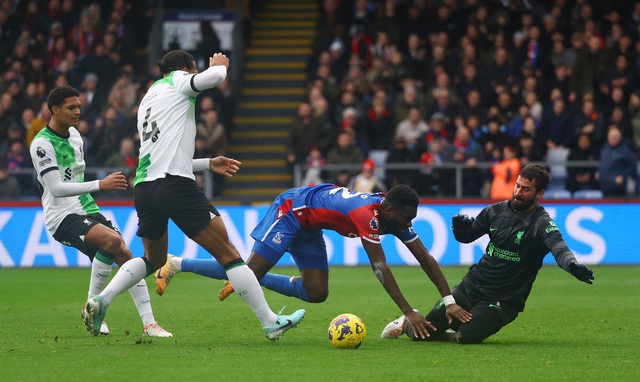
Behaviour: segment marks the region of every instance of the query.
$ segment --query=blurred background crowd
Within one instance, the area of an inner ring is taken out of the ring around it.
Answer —
[[[414,185],[421,195],[454,195],[454,171],[445,164],[463,165],[463,196],[509,198],[520,167],[529,162],[547,162],[555,179],[551,188],[571,193],[581,190],[601,190],[605,196],[624,196],[635,191],[637,153],[640,146],[640,94],[638,86],[640,71],[640,1],[498,1],[464,0],[460,1],[324,0],[314,54],[308,65],[308,99],[298,107],[298,122],[290,129],[290,164],[308,162],[308,179],[320,179],[369,191],[388,188],[400,182]],[[322,171],[318,164],[363,163],[359,171]],[[375,167],[386,164],[386,171],[375,171]]]
[[[382,191],[403,182],[414,186],[421,195],[455,195],[454,170],[446,164],[463,165],[463,196],[501,199],[510,196],[519,168],[530,161],[559,165],[552,187],[563,191],[600,190],[604,196],[620,197],[635,194],[640,126],[640,1],[536,0],[318,0],[320,12],[313,54],[307,64],[307,95],[297,108],[297,117],[289,129],[287,163],[307,165],[304,183],[327,181],[365,191]],[[84,139],[88,167],[123,167],[135,172],[139,142],[136,126],[137,104],[148,88],[160,75],[156,68],[150,68],[145,52],[156,7],[154,0],[67,0],[31,1],[0,0],[0,198],[15,198],[38,195],[31,175],[17,171],[31,166],[28,150],[31,140],[50,120],[45,98],[52,87],[69,84],[81,90],[82,114],[78,128]],[[236,101],[231,84],[227,81],[197,98],[196,157],[207,157],[226,154]],[[215,31],[205,21],[201,31],[204,37],[193,55],[202,58],[220,48]],[[359,170],[345,171],[331,165],[358,165]]]
[[[70,85],[80,90],[81,119],[77,127],[84,140],[87,167],[123,167],[131,180],[138,163],[139,138],[137,132],[137,109],[139,101],[151,84],[161,77],[157,67],[149,68],[146,50],[150,32],[156,9],[156,0],[75,0],[23,1],[1,0],[0,7],[0,143],[0,197],[7,199],[39,195],[33,175],[19,169],[30,168],[29,145],[36,134],[48,123],[51,116],[46,100],[49,91],[55,86]],[[226,138],[220,121],[230,121],[234,106],[224,108],[230,85],[226,82],[218,88],[207,91],[199,97],[198,120],[198,157],[208,157],[218,155],[225,150]],[[203,33],[206,37],[192,54],[199,58],[220,50],[220,44],[215,35],[205,34],[213,31],[209,23],[202,23]],[[105,175],[88,171],[87,176]],[[129,189],[122,196],[131,194]]]

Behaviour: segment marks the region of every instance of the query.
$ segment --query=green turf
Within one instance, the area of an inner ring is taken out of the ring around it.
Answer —
[[[140,336],[142,328],[129,294],[118,297],[110,307],[107,318],[112,334],[93,338],[83,327],[79,312],[86,295],[89,269],[0,269],[0,381],[193,381],[216,380],[243,381],[391,381],[424,380],[455,381],[468,380],[515,381],[544,380],[637,381],[640,377],[640,266],[595,266],[596,284],[592,286],[579,282],[557,267],[546,266],[540,272],[524,313],[515,321],[481,345],[459,345],[452,343],[417,343],[405,337],[395,340],[380,340],[382,327],[401,314],[368,267],[331,268],[329,299],[323,304],[309,304],[266,291],[267,299],[275,311],[286,304],[288,313],[297,308],[307,308],[307,316],[299,326],[274,343],[264,338],[257,320],[236,295],[220,303],[216,298],[221,282],[189,274],[178,275],[163,297],[151,294],[156,319],[176,337],[168,339],[150,339]],[[355,350],[332,349],[325,330],[333,317],[346,311],[361,316],[369,333],[362,347]],[[427,312],[435,301],[437,292],[426,276],[417,267],[394,267],[393,271],[405,295],[414,307]],[[466,270],[461,267],[444,267],[449,283],[456,283]],[[293,268],[277,268],[279,273],[292,274]],[[152,276],[146,282],[153,284]]]

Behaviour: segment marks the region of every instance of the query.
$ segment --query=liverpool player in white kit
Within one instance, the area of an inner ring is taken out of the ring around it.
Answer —
[[[42,192],[42,201],[47,229],[57,241],[76,248],[92,260],[91,275],[88,294],[89,299],[103,291],[111,272],[113,261],[120,266],[132,258],[132,253],[126,246],[122,237],[112,223],[103,216],[90,194],[101,190],[123,190],[127,188],[127,181],[123,174],[119,172],[110,174],[102,180],[84,182],[85,163],[82,137],[74,126],[79,122],[80,110],[79,91],[69,86],[62,86],[52,90],[47,98],[48,107],[52,114],[52,118],[46,127],[37,134],[30,146],[30,151],[39,186]],[[143,278],[130,286],[129,291],[143,322],[143,335],[157,337],[171,337],[172,335],[157,324],[152,311],[146,282]],[[108,326],[102,319],[91,334],[109,334]],[[84,308],[81,313],[85,316],[86,312]]]
[[[235,247],[230,243],[225,226],[217,211],[197,187],[193,172],[208,169],[231,177],[238,169],[239,161],[224,157],[209,158],[193,160],[195,145],[196,126],[195,117],[195,99],[201,91],[215,87],[226,78],[229,59],[219,52],[209,58],[209,68],[198,74],[194,58],[188,53],[181,50],[169,51],[158,63],[158,67],[165,76],[150,87],[140,104],[138,114],[138,127],[141,143],[139,164],[134,181],[134,200],[139,219],[138,235],[144,244],[145,252],[144,258],[133,259],[124,264],[112,281],[100,295],[94,297],[87,305],[88,317],[86,324],[95,331],[106,314],[106,309],[114,298],[134,284],[163,266],[166,262],[168,245],[167,226],[169,217],[188,236],[209,252],[222,266],[239,295],[251,308],[262,324],[263,331],[269,340],[277,340],[285,332],[296,325],[305,315],[303,308],[290,315],[275,314],[267,304],[262,290],[254,274],[243,261]]]

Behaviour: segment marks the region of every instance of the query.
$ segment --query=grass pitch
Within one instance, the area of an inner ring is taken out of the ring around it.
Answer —
[[[263,337],[259,323],[247,306],[235,295],[223,302],[216,301],[221,282],[190,274],[177,275],[162,298],[154,293],[153,277],[147,278],[156,319],[176,337],[167,339],[141,337],[142,326],[128,294],[119,296],[110,307],[106,318],[112,333],[108,336],[92,337],[84,328],[80,315],[88,284],[89,269],[0,269],[0,381],[191,381],[218,380],[243,381],[389,381],[424,380],[457,381],[465,380],[544,381],[637,381],[640,377],[640,266],[593,266],[596,278],[593,286],[579,282],[556,266],[545,266],[540,272],[524,312],[512,323],[480,345],[459,345],[452,343],[418,343],[405,337],[395,340],[380,340],[379,335],[385,324],[401,314],[368,267],[335,267],[330,269],[330,296],[324,304],[310,304],[265,291],[273,311],[288,304],[287,312],[304,307],[308,314],[299,326],[274,343]],[[354,350],[333,349],[327,338],[327,327],[333,317],[347,311],[363,318],[368,336],[361,348]],[[436,289],[418,267],[393,267],[393,271],[402,291],[413,306],[426,313],[438,297]],[[443,271],[452,285],[467,271],[465,267],[444,267]],[[297,274],[297,269],[276,267],[276,273]]]

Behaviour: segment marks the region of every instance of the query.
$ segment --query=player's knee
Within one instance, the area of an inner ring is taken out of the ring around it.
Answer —
[[[307,293],[309,300],[308,302],[313,303],[321,303],[325,301],[328,297],[328,292],[327,290],[317,291],[311,291],[307,290]]]
[[[456,339],[458,344],[480,344],[487,337],[473,330],[468,330],[472,328],[466,328],[463,324],[458,331]]]
[[[127,253],[130,254],[130,252],[126,246],[121,236],[114,232],[107,237],[105,239],[101,247],[109,252],[114,254],[117,256],[125,256],[126,258]]]

